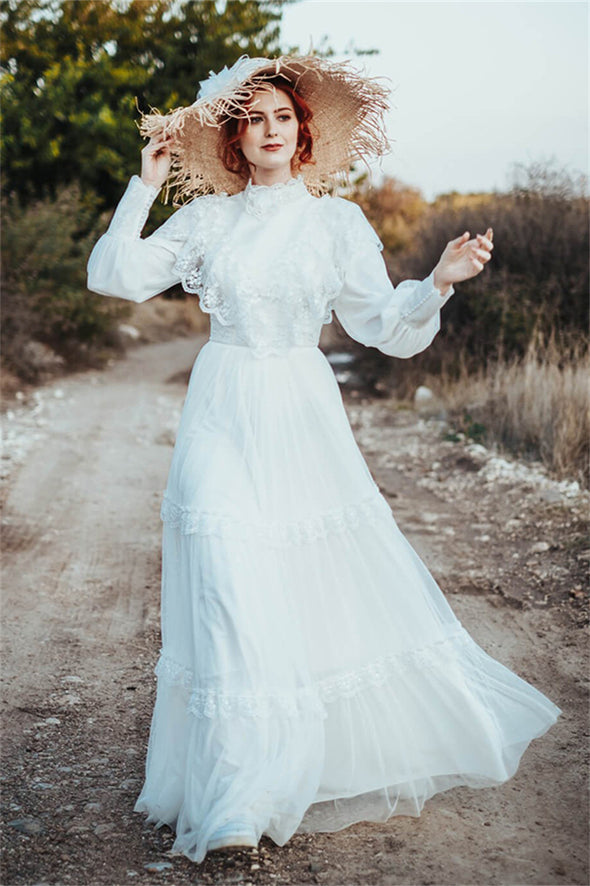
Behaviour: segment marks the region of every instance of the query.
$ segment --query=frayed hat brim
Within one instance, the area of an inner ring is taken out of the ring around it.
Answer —
[[[169,176],[164,185],[164,203],[172,191],[174,206],[203,194],[225,192],[231,195],[244,189],[246,182],[242,177],[227,170],[221,160],[222,125],[230,118],[247,116],[245,106],[264,81],[279,74],[287,80],[312,109],[313,164],[304,165],[298,170],[310,192],[317,195],[331,191],[336,185],[346,183],[352,164],[385,154],[391,148],[385,132],[384,117],[389,108],[390,89],[377,78],[366,77],[349,62],[336,63],[312,55],[308,56],[282,56],[276,59],[249,59],[244,56],[238,61],[244,63],[245,76],[239,80],[240,65],[236,63],[238,78],[225,71],[205,94],[188,107],[180,107],[162,115],[156,108],[142,115],[139,127],[141,135],[148,138],[169,135],[172,159]]]

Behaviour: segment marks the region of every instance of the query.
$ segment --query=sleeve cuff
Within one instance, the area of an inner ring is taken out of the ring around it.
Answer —
[[[108,233],[117,236],[122,236],[134,239],[139,239],[153,203],[159,192],[154,186],[146,185],[138,175],[134,174],[130,179],[123,195],[117,206],[108,228]]]
[[[137,173],[131,176],[128,187],[133,183],[133,187],[138,187],[142,189],[146,194],[152,195],[152,199],[155,199],[159,192],[159,190],[154,186],[144,183],[140,176]]]
[[[434,269],[430,275],[418,284],[411,302],[402,314],[402,318],[412,326],[421,326],[425,324],[435,316],[447,302],[455,292],[454,287],[451,285],[445,295],[441,297],[441,291],[434,284]]]

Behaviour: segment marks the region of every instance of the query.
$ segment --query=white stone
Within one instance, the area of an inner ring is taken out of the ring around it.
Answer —
[[[422,385],[416,389],[414,396],[414,404],[417,406],[429,403],[434,399],[434,395],[431,389],[426,386]]]
[[[118,332],[122,335],[136,341],[140,339],[140,334],[139,330],[135,327],[129,324],[120,324],[118,327]]]
[[[544,541],[539,541],[532,545],[529,550],[529,554],[539,553],[543,553],[549,550],[550,546],[548,542]]]

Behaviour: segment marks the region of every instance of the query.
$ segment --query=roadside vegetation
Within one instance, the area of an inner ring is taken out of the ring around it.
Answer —
[[[548,344],[533,340],[523,357],[491,360],[484,366],[456,377],[426,375],[426,385],[439,390],[456,430],[477,442],[492,443],[525,458],[540,459],[558,479],[575,479],[584,487],[590,487],[589,468],[590,416],[589,399],[590,359],[586,348],[573,349],[565,356],[552,339]]]
[[[123,347],[119,326],[136,307],[86,291],[86,263],[93,244],[106,227],[132,172],[139,171],[141,141],[137,129],[140,113],[156,106],[164,110],[193,103],[200,80],[206,79],[210,70],[232,64],[238,55],[265,56],[277,52],[283,0],[250,0],[227,4],[222,12],[213,0],[122,0],[116,3],[99,0],[0,0],[0,89],[3,123],[1,134],[2,162],[2,351],[3,393],[16,391],[23,382],[38,383],[57,373],[86,366],[99,366]],[[170,215],[173,208],[156,199],[144,235],[148,234]]]
[[[410,361],[394,360],[375,351],[357,350],[357,355],[378,391],[393,391],[403,398],[411,398],[418,385],[427,385],[443,402],[456,428],[478,442],[494,442],[522,456],[541,459],[558,477],[572,477],[588,487],[590,426],[588,330],[589,326],[588,209],[587,182],[550,163],[514,166],[512,186],[508,192],[470,195],[444,194],[430,205],[416,203],[416,192],[390,181],[379,191],[366,191],[362,183],[355,194],[383,238],[392,282],[410,278],[422,279],[432,270],[446,242],[468,229],[472,234],[493,226],[495,246],[493,258],[482,274],[457,286],[455,295],[444,307],[441,331],[429,349]],[[385,219],[394,194],[400,208],[395,234]]]
[[[86,290],[86,260],[98,233],[97,227],[89,227],[88,212],[82,205],[77,185],[61,188],[55,200],[46,198],[22,206],[15,197],[2,199],[3,222],[1,286],[3,302],[1,334],[3,368],[26,382],[35,383],[43,380],[44,376],[63,367],[101,366],[105,358],[121,347],[117,331],[117,324],[129,314],[129,305],[117,299],[100,298]]]
[[[131,0],[126,6],[94,0],[0,0],[2,31],[0,83],[3,111],[2,146],[2,361],[4,389],[41,382],[52,374],[86,366],[100,366],[125,345],[120,326],[135,316],[136,306],[90,294],[85,288],[87,255],[107,224],[132,170],[139,169],[138,112],[155,105],[163,110],[193,102],[198,82],[242,53],[259,56],[278,52],[283,1],[228,3],[220,13],[212,0],[197,3],[168,0]],[[588,484],[588,219],[587,182],[547,162],[514,167],[513,182],[505,193],[444,194],[429,204],[418,190],[392,178],[373,189],[361,177],[350,194],[363,208],[381,236],[392,281],[427,276],[448,240],[467,230],[473,233],[494,227],[494,259],[481,275],[460,285],[444,309],[441,332],[427,351],[409,361],[393,359],[342,338],[342,347],[353,351],[371,388],[411,399],[417,386],[427,384],[444,402],[457,428],[480,442],[495,441],[519,453],[540,458],[559,476],[573,476]],[[144,236],[163,222],[173,209],[156,200]],[[167,293],[168,300],[185,298],[177,286]],[[183,312],[175,311],[175,324],[182,321]]]

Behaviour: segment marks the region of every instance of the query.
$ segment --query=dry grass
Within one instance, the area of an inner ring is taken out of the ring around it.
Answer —
[[[451,413],[467,433],[474,429],[489,442],[494,442],[518,454],[539,458],[559,478],[574,478],[587,488],[590,484],[589,457],[590,429],[590,399],[589,395],[590,355],[580,349],[565,357],[551,341],[548,345],[532,344],[524,358],[492,363],[474,375],[464,372],[459,379],[432,379],[433,387],[438,388]]]

